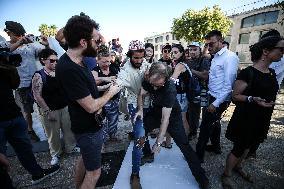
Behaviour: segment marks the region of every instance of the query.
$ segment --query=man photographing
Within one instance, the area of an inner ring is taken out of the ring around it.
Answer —
[[[32,175],[32,183],[36,184],[40,182],[44,179],[54,174],[59,170],[59,166],[55,166],[48,169],[43,169],[38,165],[34,155],[32,151],[32,146],[28,135],[27,128],[27,124],[21,112],[20,108],[16,105],[15,100],[13,94],[13,89],[17,89],[20,83],[20,78],[17,70],[15,66],[21,66],[17,63],[22,62],[21,57],[11,54],[7,52],[0,52],[0,88],[1,90],[0,97],[0,154],[5,155],[7,149],[6,145],[7,141],[9,142],[15,151],[19,160],[24,168]]]

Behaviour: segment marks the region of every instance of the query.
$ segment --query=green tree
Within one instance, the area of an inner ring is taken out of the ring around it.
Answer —
[[[174,18],[172,29],[173,34],[175,35],[177,39],[181,39],[182,37],[185,41],[189,42],[193,41],[202,42],[204,38],[204,37],[209,31],[213,30],[217,30],[221,31],[224,36],[228,33],[233,22],[226,16],[219,6],[216,5],[211,9],[207,7],[199,11],[196,11],[191,9],[187,10],[181,17],[182,18]]]
[[[41,24],[39,27],[39,31],[45,36],[49,37],[51,36],[55,36],[57,32],[57,28],[56,25],[52,25],[48,26],[47,24]]]

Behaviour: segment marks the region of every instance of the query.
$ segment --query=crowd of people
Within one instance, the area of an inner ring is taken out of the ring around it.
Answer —
[[[4,188],[14,188],[8,173],[9,166],[6,156],[6,143],[9,142],[14,149],[22,165],[32,176],[32,183],[36,184],[59,171],[61,153],[81,153],[75,167],[75,188],[95,188],[101,174],[102,148],[106,141],[118,142],[117,132],[119,114],[124,113],[130,120],[134,131],[130,134],[134,142],[132,153],[132,171],[129,182],[132,189],[141,189],[139,170],[144,164],[153,162],[162,147],[172,149],[172,138],[179,148],[200,188],[207,189],[210,184],[202,165],[206,151],[221,155],[222,149],[220,142],[222,114],[232,101],[236,106],[227,128],[226,137],[233,142],[233,148],[228,155],[224,172],[220,177],[224,188],[232,189],[234,185],[231,179],[232,170],[249,182],[253,182],[252,176],[241,167],[246,157],[256,155],[257,148],[266,139],[278,90],[284,76],[284,40],[276,30],[272,30],[263,35],[259,41],[250,47],[252,65],[240,71],[238,55],[229,50],[229,43],[224,41],[221,31],[211,30],[204,38],[205,44],[191,42],[186,48],[179,44],[165,44],[162,49],[162,57],[155,61],[153,44],[134,40],[130,42],[125,60],[121,60],[122,47],[118,44],[119,39],[114,39],[108,47],[99,29],[99,24],[83,13],[70,18],[64,27],[58,31],[55,39],[66,52],[62,56],[46,37],[42,36],[40,43],[33,42],[21,24],[13,21],[5,21],[5,31],[11,39],[7,42],[1,42],[0,46],[13,54],[21,54],[21,63],[17,67],[8,60],[10,54],[0,55],[1,110],[0,117],[0,175],[4,180]],[[39,166],[32,151],[31,141],[39,141],[32,127],[32,114],[35,103],[38,109],[43,127],[48,140],[51,158],[50,168],[44,169]],[[199,127],[200,129],[195,149],[188,143],[197,136]],[[156,139],[154,145],[150,147],[149,136]],[[43,68],[37,70],[36,63],[38,59]],[[61,141],[63,136],[64,148]],[[198,123],[202,116],[201,124]]]

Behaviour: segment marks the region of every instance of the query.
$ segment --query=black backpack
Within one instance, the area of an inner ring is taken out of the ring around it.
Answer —
[[[189,81],[186,87],[185,86],[186,91],[186,95],[188,100],[190,101],[188,102],[192,102],[194,101],[198,98],[199,98],[201,91],[201,87],[199,81],[196,77],[194,77],[190,69],[187,64],[183,63],[180,63],[185,66],[186,70],[188,71],[190,76]]]

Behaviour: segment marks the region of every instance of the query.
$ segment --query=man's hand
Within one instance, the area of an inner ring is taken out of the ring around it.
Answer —
[[[41,39],[42,39],[40,42],[40,44],[44,45],[46,47],[50,46],[49,45],[49,43],[46,36],[41,35]]]
[[[208,112],[213,113],[216,111],[216,107],[212,104],[210,104],[207,109]]]
[[[159,143],[156,141],[152,147],[152,152],[155,153],[160,153],[161,147],[161,143]]]
[[[139,110],[135,115],[133,121],[135,122],[137,118],[142,120],[143,118],[143,110]]]
[[[8,172],[10,169],[9,162],[7,158],[2,154],[0,152],[0,165],[3,166]]]
[[[259,97],[253,97],[253,101],[257,103],[259,106],[266,107],[271,107],[276,104],[275,103],[275,102],[270,101],[272,102],[266,102],[266,100]]]
[[[110,86],[108,92],[112,94],[112,96],[116,95],[120,90],[122,88],[118,87],[120,86],[118,85],[114,83],[114,84]]]
[[[47,116],[49,121],[56,121],[56,118],[55,111],[51,111],[47,113],[49,114]]]

